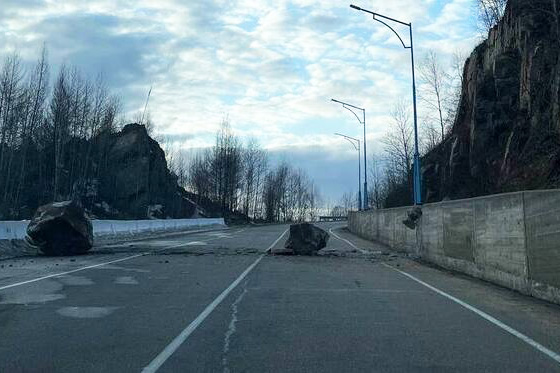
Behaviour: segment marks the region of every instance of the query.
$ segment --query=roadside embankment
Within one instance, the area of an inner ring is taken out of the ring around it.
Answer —
[[[210,218],[208,219],[167,219],[145,220],[92,220],[94,235],[95,239],[103,241],[114,240],[124,240],[148,237],[152,235],[157,235],[165,233],[177,232],[200,229],[207,229],[225,227],[224,219],[220,218]],[[11,257],[36,253],[36,250],[26,245],[25,241],[26,232],[29,221],[0,221],[0,258],[7,257]]]
[[[364,238],[386,244],[397,250],[415,253],[432,263],[504,286],[535,297],[560,304],[560,190],[548,190],[510,193],[470,199],[440,202],[422,206],[422,215],[415,230],[407,229],[402,221],[406,219],[410,207],[350,213],[348,225],[350,231]]]

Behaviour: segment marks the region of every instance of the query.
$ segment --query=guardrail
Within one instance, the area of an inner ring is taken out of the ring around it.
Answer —
[[[342,221],[346,221],[348,220],[348,216],[320,216],[319,219],[320,222],[327,222]]]
[[[148,220],[92,220],[93,229],[95,237],[99,237],[115,235],[133,235],[142,233],[176,231],[188,229],[218,225],[226,226],[223,218],[206,218],[204,219],[170,219]],[[25,238],[28,224],[28,219],[23,221],[0,221],[0,240],[21,240]]]

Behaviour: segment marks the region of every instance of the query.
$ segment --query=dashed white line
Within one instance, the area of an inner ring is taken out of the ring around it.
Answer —
[[[516,330],[490,315],[467,303],[433,286],[427,283],[404,271],[398,269],[383,262],[383,265],[393,270],[426,287],[444,297],[452,301],[473,312],[488,321],[521,340],[557,362],[560,363],[560,355],[540,344],[531,338]]]
[[[119,259],[107,262],[100,263],[83,267],[76,269],[64,272],[57,273],[33,279],[12,284],[0,287],[0,291],[19,286],[40,281],[43,280],[55,277],[57,277],[73,273],[85,270],[103,266],[116,263],[121,262],[142,256],[149,254],[144,252],[138,254]]]
[[[266,254],[262,254],[233,282],[211,303],[174,339],[171,343],[142,370],[143,373],[152,373],[157,371],[189,337],[198,327],[214,310],[245,277],[256,267]],[[288,230],[286,229],[267,249],[265,253],[269,252],[280,240],[285,235]]]

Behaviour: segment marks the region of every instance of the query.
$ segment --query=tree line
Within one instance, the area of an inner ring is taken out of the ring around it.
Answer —
[[[219,205],[222,212],[236,212],[253,221],[280,222],[300,222],[314,219],[318,212],[318,191],[306,173],[302,169],[297,169],[285,162],[271,165],[270,154],[253,139],[244,144],[234,133],[228,121],[224,120],[216,134],[214,146],[198,152],[188,160],[171,154],[170,165],[182,186],[196,195],[198,204],[206,200]]]
[[[79,194],[86,194],[92,180],[102,172],[109,161],[103,152],[93,153],[93,139],[103,133],[114,132],[117,128],[121,105],[119,97],[112,95],[101,77],[91,79],[84,77],[76,67],[61,66],[54,81],[50,82],[50,72],[46,48],[44,48],[34,66],[26,67],[16,52],[5,58],[0,67],[0,219],[12,218],[16,219],[28,217],[37,206],[48,202],[75,198]]]
[[[85,76],[75,67],[61,66],[52,82],[46,47],[33,66],[26,66],[16,52],[4,59],[0,67],[0,219],[16,219],[29,218],[38,206],[54,201],[85,198],[96,195],[111,163],[104,137],[118,131],[123,124],[120,98],[112,94],[100,76],[94,79]],[[283,162],[273,167],[268,153],[254,139],[245,144],[233,133],[229,123],[225,121],[216,135],[216,142],[212,148],[200,152],[191,159],[169,156],[169,166],[177,176],[178,183],[196,195],[197,203],[207,199],[218,206],[221,213],[238,213],[250,219],[270,222],[285,221],[302,221],[312,219],[317,210],[317,192],[306,173]],[[148,133],[152,127],[148,113],[145,123]]]

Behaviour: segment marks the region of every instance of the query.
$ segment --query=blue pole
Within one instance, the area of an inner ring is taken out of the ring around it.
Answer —
[[[358,210],[362,210],[363,209],[362,204],[362,200],[361,181],[361,160],[360,147],[360,143],[358,140],[358,151],[359,171],[359,186],[358,205]]]
[[[416,93],[415,74],[414,61],[413,40],[412,23],[409,24],[411,47],[410,45],[411,53],[412,72],[413,94],[414,124],[415,147],[414,160],[413,173],[414,171],[414,201],[415,205],[422,205],[422,198],[421,191],[422,193],[421,180],[421,169],[419,151],[418,131],[417,116],[417,100]]]
[[[363,113],[364,136],[364,144],[363,142],[364,150],[364,186],[363,209],[366,210],[369,208],[368,199],[367,178],[367,147],[366,142],[367,144],[366,137],[366,118],[365,109],[362,109]]]

